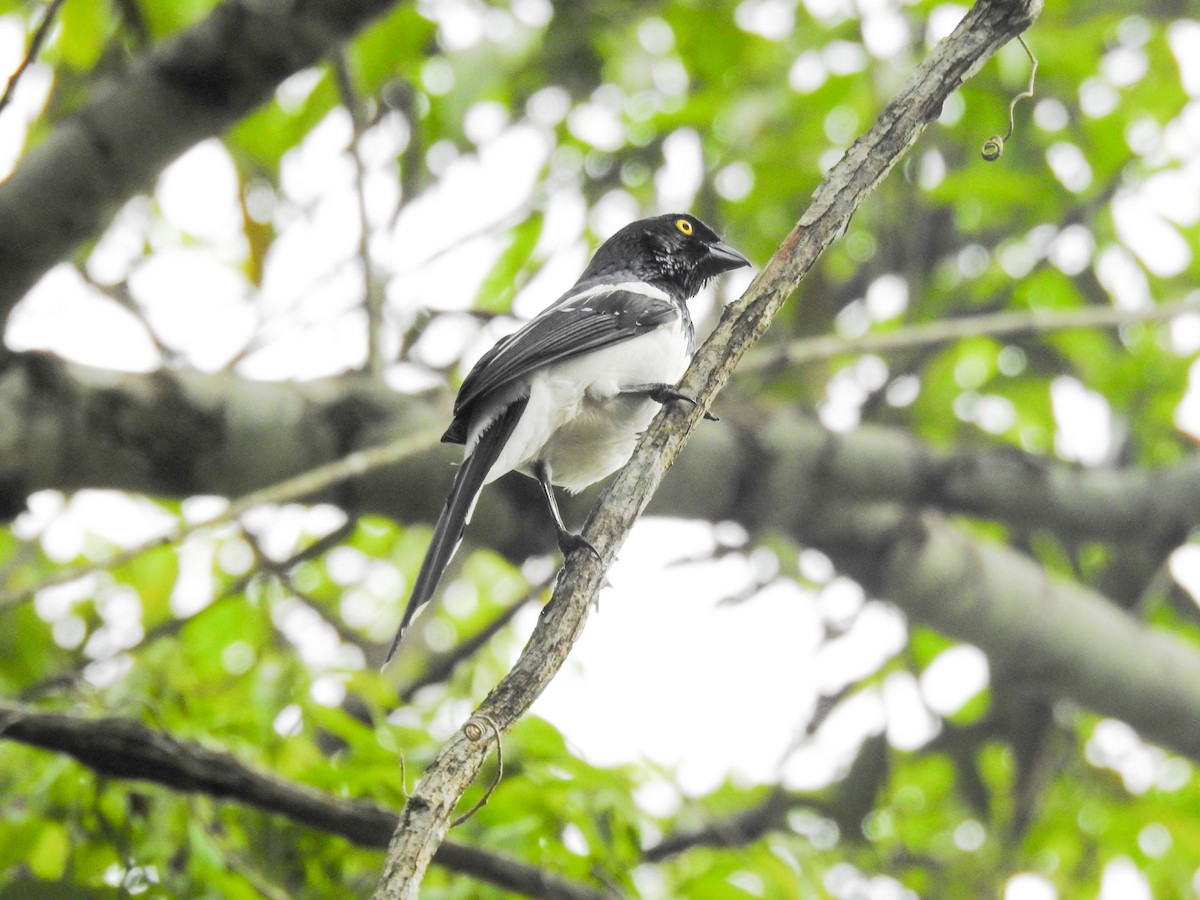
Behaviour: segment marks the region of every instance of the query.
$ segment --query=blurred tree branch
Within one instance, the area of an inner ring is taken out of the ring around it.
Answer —
[[[1200,760],[1200,651],[1177,634],[1143,624],[1108,598],[1076,582],[1051,576],[1039,563],[1005,545],[978,539],[935,514],[914,514],[899,507],[882,504],[874,508],[849,506],[826,510],[806,531],[809,539],[869,592],[894,602],[914,621],[930,625],[949,637],[974,644],[986,654],[993,668],[1002,670],[1010,688],[1026,696],[1048,700],[1068,698],[1089,709],[1131,723],[1144,738]]]
[[[966,316],[904,326],[888,332],[869,333],[856,338],[845,338],[829,335],[797,340],[780,349],[757,352],[741,366],[743,372],[797,365],[830,358],[845,353],[884,353],[899,350],[938,345],[977,336],[1001,338],[1035,335],[1065,330],[1119,327],[1123,325],[1164,321],[1186,314],[1200,313],[1200,304],[1192,299],[1139,309],[1104,306],[1086,307],[1075,310],[1028,310]]]
[[[784,827],[788,813],[795,809],[820,809],[821,804],[808,797],[795,797],[777,786],[759,803],[720,819],[711,821],[702,827],[665,836],[661,840],[645,849],[644,858],[649,862],[658,862],[698,846],[739,847],[752,843],[770,831]]]
[[[367,801],[338,798],[254,769],[232,755],[182,741],[130,719],[113,716],[91,719],[68,714],[47,712],[0,701],[0,738],[68,755],[101,775],[157,783],[174,791],[197,793],[244,803],[369,848],[384,849],[398,819],[396,812]],[[519,861],[458,843],[447,842],[434,860],[443,868],[533,897],[597,900],[605,896],[603,892],[562,878]]]
[[[379,468],[368,460],[340,466],[323,477],[279,488],[280,483],[392,438],[436,428],[445,416],[426,398],[405,397],[377,385],[339,379],[299,384],[252,382],[232,376],[171,369],[140,376],[66,363],[42,353],[12,354],[0,370],[0,413],[24,426],[0,439],[0,513],[9,519],[22,509],[27,494],[44,489],[112,488],[180,498],[192,492],[238,497],[275,485],[272,503],[306,498],[343,503],[352,512],[384,514],[400,520],[433,520],[443,500],[436,485],[448,456],[433,444],[398,467]],[[892,500],[995,519],[1017,527],[1051,529],[1064,540],[1156,541],[1161,533],[1181,534],[1200,520],[1200,467],[1190,461],[1156,470],[1103,467],[1083,469],[1008,448],[939,450],[899,430],[869,426],[835,435],[794,410],[741,408],[723,414],[730,428],[701,431],[676,475],[655,501],[655,513],[735,519],[752,531],[778,525],[779,512],[746,485],[783,483],[802,497],[815,489],[810,476],[819,474],[822,488],[843,498]],[[1195,304],[1182,303],[1132,312],[1108,309],[1004,314],[913,326],[849,341],[825,337],[796,342],[785,352],[800,364],[852,353],[941,344],[969,335],[1025,333],[1146,322],[1191,311]],[[498,529],[496,548],[516,557],[535,551],[524,535]],[[746,360],[751,369],[774,364],[775,350]],[[355,488],[349,498],[331,488],[353,475]],[[722,481],[742,486],[735,498],[712,488]],[[518,488],[498,502],[484,497],[483,510],[495,502],[521,503]]]
[[[383,331],[384,322],[383,309],[384,302],[383,287],[372,259],[370,218],[368,212],[367,185],[367,169],[361,145],[363,136],[370,124],[367,114],[367,106],[356,90],[348,62],[341,50],[334,54],[333,69],[342,104],[349,114],[353,130],[349,151],[354,163],[354,181],[359,226],[358,255],[363,277],[363,304],[366,316],[366,340],[367,346],[365,371],[371,378],[382,380],[385,366],[388,361],[384,358]]]
[[[782,785],[774,785],[759,803],[718,819],[713,819],[701,827],[667,835],[644,850],[644,858],[650,862],[658,862],[698,846],[737,847],[749,845],[766,833],[785,828],[789,814],[798,810],[806,810],[834,821],[843,840],[851,844],[863,840],[862,825],[886,779],[888,768],[888,743],[881,734],[866,741],[848,771],[831,789],[814,794],[788,790]]]

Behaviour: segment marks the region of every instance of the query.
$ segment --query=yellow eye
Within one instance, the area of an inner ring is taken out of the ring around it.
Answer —
[[[693,234],[693,226],[687,219],[681,218],[676,220],[675,225],[678,231],[683,234],[689,236]]]

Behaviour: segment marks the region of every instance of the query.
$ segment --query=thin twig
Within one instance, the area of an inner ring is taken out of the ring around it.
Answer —
[[[207,606],[188,617],[171,617],[148,629],[143,638],[131,652],[140,652],[160,640],[175,636],[186,626],[197,621],[221,607],[224,602],[245,592],[253,581],[265,572],[257,567],[237,578],[221,591]],[[353,530],[355,523],[352,519],[299,550],[281,562],[268,561],[267,573],[287,572],[300,563],[317,558],[347,537]],[[74,665],[27,686],[18,695],[19,701],[28,702],[37,699],[50,691],[73,686],[91,661],[82,657]]]
[[[243,525],[242,532],[255,557],[255,571],[277,581],[288,594],[300,601],[336,632],[341,642],[358,647],[365,655],[371,651],[371,642],[355,631],[329,609],[328,604],[298,586],[291,571],[296,564],[290,559],[277,563],[265,553],[257,536]],[[336,538],[325,545],[330,549],[354,531],[355,523],[352,518],[333,532]],[[328,535],[322,541],[327,541]]]
[[[4,92],[0,99],[0,113],[8,106],[22,77],[28,68],[36,59],[64,0],[51,0],[41,21],[35,30],[26,54],[17,68],[9,78]]]
[[[642,859],[649,863],[658,863],[698,846],[707,846],[725,848],[746,846],[786,822],[787,813],[796,808],[806,808],[824,814],[827,803],[819,798],[790,793],[780,786],[775,786],[761,802],[720,819],[714,819],[699,829],[677,832],[666,836],[643,850]]]
[[[473,656],[515,617],[517,613],[547,590],[557,576],[556,572],[542,581],[531,586],[523,596],[505,608],[477,632],[448,651],[434,658],[411,683],[407,684],[399,693],[400,702],[409,703],[420,689],[446,680],[463,661]]]
[[[353,133],[349,149],[355,168],[355,186],[360,232],[358,246],[358,255],[362,266],[364,290],[364,302],[367,324],[367,349],[366,369],[371,378],[382,379],[385,364],[382,344],[383,322],[383,296],[375,274],[370,251],[370,225],[367,210],[366,181],[367,173],[360,146],[362,137],[369,125],[364,114],[362,103],[355,88],[344,50],[339,50],[333,56],[333,71],[341,99],[351,118]]]
[[[166,345],[150,323],[144,311],[134,298],[126,280],[109,286],[98,282],[88,273],[85,265],[75,265],[75,271],[84,283],[134,317],[158,352],[160,359],[165,363],[173,363],[179,359],[179,353],[174,349]]]
[[[435,446],[439,436],[436,430],[427,430],[411,435],[407,435],[389,443],[351,454],[293,477],[245,495],[234,501],[220,514],[202,522],[190,524],[179,524],[157,537],[103,559],[80,565],[66,567],[30,586],[8,591],[0,596],[0,609],[19,603],[41,590],[70,582],[91,574],[125,564],[145,553],[180,542],[193,533],[237,520],[255,507],[288,502],[319,493],[335,485],[381,467],[397,463]]]
[[[944,320],[908,326],[893,332],[867,334],[857,338],[842,338],[835,336],[821,336],[794,341],[783,348],[756,352],[739,368],[742,373],[762,370],[783,363],[798,365],[824,360],[846,353],[879,353],[945,343],[972,337],[1046,333],[1064,330],[1119,327],[1125,325],[1161,321],[1181,315],[1200,312],[1200,303],[1190,300],[1139,309],[1125,309],[1113,307],[1089,307],[1069,311],[1032,309],[1028,311],[1006,312]]]

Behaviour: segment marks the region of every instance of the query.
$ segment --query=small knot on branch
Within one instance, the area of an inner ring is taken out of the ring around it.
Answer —
[[[472,716],[464,725],[463,730],[464,735],[471,743],[476,743],[483,739],[486,733],[485,728],[495,734],[498,742],[500,738],[500,731],[496,723],[487,715],[480,714]]]

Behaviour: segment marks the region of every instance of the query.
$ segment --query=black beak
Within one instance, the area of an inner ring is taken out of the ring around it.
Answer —
[[[743,254],[721,241],[707,245],[708,259],[707,268],[717,273],[729,271],[751,265],[750,261]]]

